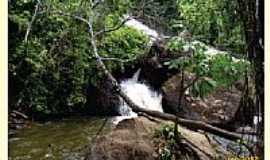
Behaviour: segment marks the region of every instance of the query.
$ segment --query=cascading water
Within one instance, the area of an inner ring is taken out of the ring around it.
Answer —
[[[139,76],[141,69],[139,69],[133,76],[133,77],[126,80],[121,81],[120,84],[122,89],[132,101],[136,104],[141,107],[149,110],[153,110],[163,112],[162,106],[161,103],[162,95],[159,93],[150,89],[150,87],[145,84],[138,81]],[[121,103],[119,107],[119,112],[122,116],[119,116],[114,119],[114,123],[118,124],[117,123],[124,119],[128,119],[130,118],[137,117],[137,114],[131,110],[131,108],[126,104],[122,98],[120,98]]]

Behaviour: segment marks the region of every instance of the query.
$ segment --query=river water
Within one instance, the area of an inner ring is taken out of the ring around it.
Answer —
[[[96,135],[98,133],[102,134],[108,132],[111,128],[111,124],[110,120],[103,118],[93,118],[82,117],[78,118],[73,118],[63,119],[56,121],[52,121],[44,123],[33,123],[30,127],[21,129],[16,131],[13,135],[9,137],[9,160],[45,160],[49,159],[60,160],[79,160],[83,158],[85,152],[90,146],[93,139]]]
[[[37,160],[41,159],[68,160],[76,160],[83,159],[85,151],[89,148],[93,139],[102,128],[101,134],[107,132],[116,124],[125,119],[137,117],[137,114],[133,112],[125,102],[120,97],[121,104],[119,107],[119,112],[121,116],[104,118],[84,118],[86,117],[63,119],[56,121],[52,121],[44,123],[33,123],[30,127],[18,130],[13,135],[9,137],[9,160]],[[120,82],[121,87],[126,94],[131,98],[134,103],[142,107],[150,110],[154,110],[162,112],[161,100],[162,96],[145,84],[138,81],[140,69],[130,78]]]
[[[138,69],[131,78],[126,79],[121,81],[120,85],[123,91],[133,102],[134,103],[142,108],[143,108],[156,111],[163,112],[162,105],[162,94],[152,89],[146,84],[139,81],[139,78],[141,69]],[[118,109],[119,109],[120,116],[114,118],[114,123],[117,123],[116,124],[120,121],[124,119],[127,119],[137,117],[137,113],[133,112],[131,108],[126,104],[124,100],[120,98],[120,105]]]
[[[9,160],[44,160],[48,159],[59,160],[79,160],[84,158],[84,154],[91,145],[96,136],[102,134],[109,132],[113,126],[122,120],[137,117],[137,114],[133,112],[127,104],[120,98],[121,104],[119,107],[119,112],[121,116],[116,117],[98,118],[97,117],[93,118],[82,117],[63,119],[56,121],[51,121],[44,123],[32,123],[30,127],[18,130],[9,137]],[[140,68],[131,78],[124,80],[120,82],[121,87],[126,94],[131,98],[134,103],[146,109],[163,112],[161,103],[162,95],[155,91],[145,84],[138,81],[140,72]],[[238,145],[216,136],[214,136],[222,145],[227,150],[231,145],[234,152],[239,152],[239,145]],[[249,154],[246,150],[245,154]]]

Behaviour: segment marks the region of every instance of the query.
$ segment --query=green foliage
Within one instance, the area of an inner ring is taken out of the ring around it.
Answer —
[[[207,0],[189,1],[188,0],[178,1],[171,0],[167,1],[150,0],[148,4],[143,1],[123,0],[112,0],[104,1],[93,10],[89,8],[91,1],[63,0],[48,0],[42,1],[35,20],[32,25],[27,44],[23,41],[25,33],[34,13],[36,2],[35,0],[21,0],[19,1],[9,0],[9,66],[10,92],[12,99],[10,102],[11,107],[28,109],[26,111],[44,113],[60,113],[73,111],[84,106],[86,101],[86,89],[90,82],[94,86],[102,76],[97,71],[96,64],[92,54],[92,48],[89,41],[88,26],[70,17],[58,15],[55,11],[60,11],[64,13],[80,16],[87,19],[90,15],[93,16],[94,25],[93,27],[95,32],[105,29],[108,29],[120,24],[123,14],[133,13],[142,11],[135,9],[143,6],[145,23],[150,25],[153,28],[164,30],[164,33],[176,33],[188,27],[196,37],[217,44],[225,44],[240,52],[243,43],[242,30],[238,20],[234,19],[235,15],[235,4],[222,1]],[[241,75],[246,67],[244,63],[240,62],[235,63],[228,57],[216,57],[211,60],[204,54],[204,47],[199,45],[193,45],[195,51],[193,59],[186,58],[178,59],[165,63],[171,68],[183,68],[189,72],[202,76],[208,77],[207,82],[199,81],[197,92],[209,89],[202,89],[202,84],[211,88],[222,85],[228,86],[239,77],[235,75]],[[132,59],[144,54],[146,46],[150,40],[145,35],[131,28],[124,27],[116,31],[97,36],[96,41],[100,55],[106,57],[121,59]],[[167,48],[173,52],[180,52],[185,50],[186,46],[191,46],[183,38],[175,37],[168,42]],[[110,71],[119,70],[123,65],[114,61],[106,61],[105,63]]]
[[[54,13],[54,11],[61,11],[68,14],[79,15],[86,18],[90,15],[89,8],[89,1],[81,3],[75,0],[67,1],[53,1],[49,0],[43,1],[35,20],[31,28],[27,44],[23,41],[26,30],[34,12],[36,1],[32,0],[26,1],[9,1],[9,73],[12,101],[10,101],[10,107],[18,109],[23,109],[27,112],[44,114],[73,112],[79,110],[85,106],[87,94],[86,89],[89,84],[95,85],[102,75],[98,74],[95,61],[92,54],[92,49],[88,32],[88,26],[75,19]],[[117,31],[106,34],[100,38],[97,38],[97,42],[101,56],[113,58],[128,59],[144,53],[144,47],[149,42],[145,36],[133,29],[125,27]],[[119,23],[120,19],[119,15],[127,11],[127,6],[126,1],[106,1],[106,3],[97,7],[97,12],[105,8],[104,12],[100,12],[94,16],[94,28],[96,31],[105,28],[110,28]],[[110,70],[118,70],[121,66],[114,61],[108,61],[106,64]],[[112,8],[106,8],[107,3],[112,3],[115,10],[111,12]]]
[[[185,40],[181,37],[176,36],[169,39],[171,40],[168,41],[166,45],[166,49],[173,52],[184,51],[184,46],[187,45]]]
[[[162,149],[160,152],[160,160],[171,160],[172,158],[172,154],[170,150],[170,148],[169,150],[166,146],[163,148]]]
[[[212,45],[221,46],[224,48],[229,49],[235,52],[242,53],[244,52],[244,45],[245,45],[243,29],[240,19],[237,6],[237,2],[233,1],[229,3],[224,0],[198,0],[194,1],[186,0],[178,0],[178,11],[180,12],[181,18],[175,22],[181,29],[188,28],[192,33],[194,37]],[[182,28],[181,26],[186,26]]]
[[[100,44],[99,45],[100,51],[100,55],[104,57],[110,57],[119,58],[123,60],[133,59],[145,53],[145,48],[146,48],[149,41],[148,37],[147,37],[138,31],[132,28],[126,27],[122,27],[122,28],[116,31],[110,33],[103,39],[102,39]],[[119,68],[121,64],[122,63],[106,63],[108,68],[111,69]]]
[[[168,65],[168,69],[177,69],[186,71],[189,73],[194,73],[197,77],[201,77],[192,87],[192,93],[198,96],[203,97],[218,87],[228,87],[232,85],[236,81],[244,77],[245,73],[248,72],[249,64],[248,62],[241,59],[233,59],[230,55],[222,53],[214,55],[208,55],[205,53],[207,49],[204,45],[199,43],[190,45],[182,39],[173,37],[172,39],[168,41],[167,48],[172,51],[176,52],[183,51],[184,46],[189,46],[187,47],[193,48],[194,54],[192,57],[185,56],[165,62],[164,65]]]
[[[174,126],[172,125],[167,124],[163,124],[160,128],[156,130],[154,135],[156,136],[154,137],[164,137],[166,139],[174,139]]]
[[[193,85],[191,90],[194,95],[199,97],[203,97],[205,96],[211,92],[215,89],[216,89],[217,85],[217,82],[214,80],[209,78],[205,78],[201,80],[197,82],[196,81],[194,85]]]
[[[236,62],[233,59],[233,58],[228,55],[224,55],[220,54],[213,57],[210,62],[211,65],[210,70],[208,75],[214,79],[216,82],[217,80],[218,85],[224,85],[222,86],[227,87],[229,86],[234,82],[241,78],[243,78],[245,74],[248,70],[249,64],[247,61],[241,60],[240,60]]]
[[[171,151],[175,144],[176,144],[175,140],[174,129],[174,125],[168,124],[163,124],[159,129],[155,130],[154,137],[160,139],[165,139],[166,143],[164,147],[160,148],[159,152],[160,160],[171,160],[173,155],[173,153]]]

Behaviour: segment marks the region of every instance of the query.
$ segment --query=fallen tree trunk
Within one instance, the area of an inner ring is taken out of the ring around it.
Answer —
[[[107,78],[112,84],[116,94],[118,94],[129,106],[134,112],[140,112],[156,117],[166,120],[175,121],[176,119],[179,123],[179,124],[191,129],[196,130],[201,130],[215,134],[231,140],[235,140],[240,139],[242,138],[240,134],[235,133],[224,130],[213,126],[203,122],[185,119],[169,114],[156,111],[153,111],[142,108],[134,103],[123,91],[117,81],[107,69],[100,56],[99,56],[95,41],[95,40],[92,23],[92,19],[90,18],[88,23],[89,31],[91,38],[91,44],[93,48],[94,55],[96,59],[97,65],[99,70],[102,71]]]
[[[179,124],[184,126],[190,129],[197,130],[201,130],[215,134],[226,138],[231,140],[235,140],[242,139],[242,138],[241,134],[236,133],[227,131],[213,126],[204,122],[185,119],[169,114],[156,111],[153,111],[142,108],[134,103],[123,91],[117,81],[107,69],[105,65],[102,60],[102,57],[99,56],[97,48],[95,41],[95,37],[93,29],[93,17],[91,16],[90,15],[89,20],[87,20],[81,17],[66,14],[62,16],[68,16],[78,20],[88,25],[88,31],[90,35],[91,39],[91,44],[93,48],[94,57],[95,57],[97,63],[97,67],[100,71],[104,73],[105,77],[111,82],[114,90],[116,94],[118,94],[129,106],[133,111],[139,113],[143,113],[166,120],[175,121],[176,119],[179,123]]]
[[[175,121],[177,118],[177,120],[179,124],[188,128],[192,130],[202,130],[228,139],[233,140],[241,139],[242,138],[241,134],[236,133],[224,130],[211,125],[201,121],[190,120],[181,118],[171,114],[158,112],[159,111],[152,111],[141,108],[132,108],[134,112],[140,112],[145,113],[151,116],[160,118],[164,120]]]

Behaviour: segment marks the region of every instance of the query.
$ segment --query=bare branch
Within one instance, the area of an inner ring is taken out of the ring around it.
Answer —
[[[104,72],[105,76],[107,76],[108,80],[110,80],[115,89],[116,93],[127,103],[134,112],[140,112],[148,114],[148,115],[160,118],[166,120],[175,121],[173,120],[177,119],[178,123],[189,128],[198,129],[200,129],[215,134],[220,135],[226,138],[234,140],[241,139],[241,135],[218,128],[204,122],[191,120],[180,118],[176,116],[170,114],[164,113],[157,111],[153,111],[142,108],[134,103],[123,91],[120,86],[116,80],[107,69],[100,57],[97,51],[97,48],[95,42],[93,30],[92,25],[91,19],[90,17],[89,26],[89,32],[91,36],[91,43],[93,47],[94,53],[94,55],[97,60],[97,64],[99,69]]]
[[[154,111],[142,108],[134,103],[123,91],[117,81],[107,69],[101,58],[98,53],[97,47],[95,42],[95,38],[92,23],[92,18],[90,15],[89,20],[90,21],[86,22],[85,19],[80,18],[82,17],[70,16],[84,22],[88,24],[89,29],[88,31],[91,37],[91,44],[93,48],[94,57],[96,58],[98,69],[103,72],[104,72],[104,74],[108,79],[111,82],[116,94],[118,94],[130,107],[133,111],[137,113],[139,112],[147,114],[150,116],[158,117],[164,120],[176,121],[174,120],[177,119],[178,123],[190,129],[198,130],[204,130],[204,131],[219,135],[226,138],[233,140],[242,139],[241,135],[236,133],[227,131],[216,127],[201,121],[190,120],[181,118],[171,114],[159,112],[160,111]]]
[[[123,63],[125,63],[133,61],[137,59],[137,57],[132,58],[128,59],[113,58],[108,57],[100,57],[101,60],[106,61],[117,61]]]
[[[100,0],[98,0],[93,4],[92,9],[94,9],[103,1]]]
[[[121,28],[121,26],[122,28],[124,24],[128,21],[134,18],[136,18],[140,17],[143,13],[144,12],[140,12],[138,15],[134,16],[129,16],[126,18],[118,25],[109,29],[102,30],[98,32],[95,34],[93,35],[96,36],[97,36],[101,34],[105,34],[106,33],[115,31]]]
[[[89,24],[88,20],[82,17],[75,15],[70,14],[68,13],[64,13],[60,11],[54,11],[51,13],[57,14],[63,16],[70,17],[78,20],[87,24],[88,26]]]
[[[40,4],[41,4],[40,0],[37,0],[37,4],[35,6],[35,10],[31,20],[28,25],[24,40],[24,42],[27,42],[28,41],[28,37],[32,27],[32,25],[36,18],[37,13],[39,9]]]
[[[29,119],[27,118],[29,117],[24,114],[16,110],[11,111],[11,115],[13,112],[15,116],[17,115],[25,119]]]
[[[110,32],[116,31],[117,30],[121,28],[121,26],[122,28],[124,24],[132,18],[134,17],[130,16],[125,19],[118,25],[112,28],[108,29],[102,30],[96,33],[95,36],[96,36]]]
[[[214,159],[214,157],[208,153],[197,146],[195,145],[197,144],[195,144],[184,136],[182,134],[181,137],[184,141],[188,147],[190,147],[193,151],[194,152],[198,155],[199,158],[203,160],[204,158],[202,157],[203,155],[209,158],[210,159]],[[182,143],[180,142],[182,141],[178,142],[178,143]]]

